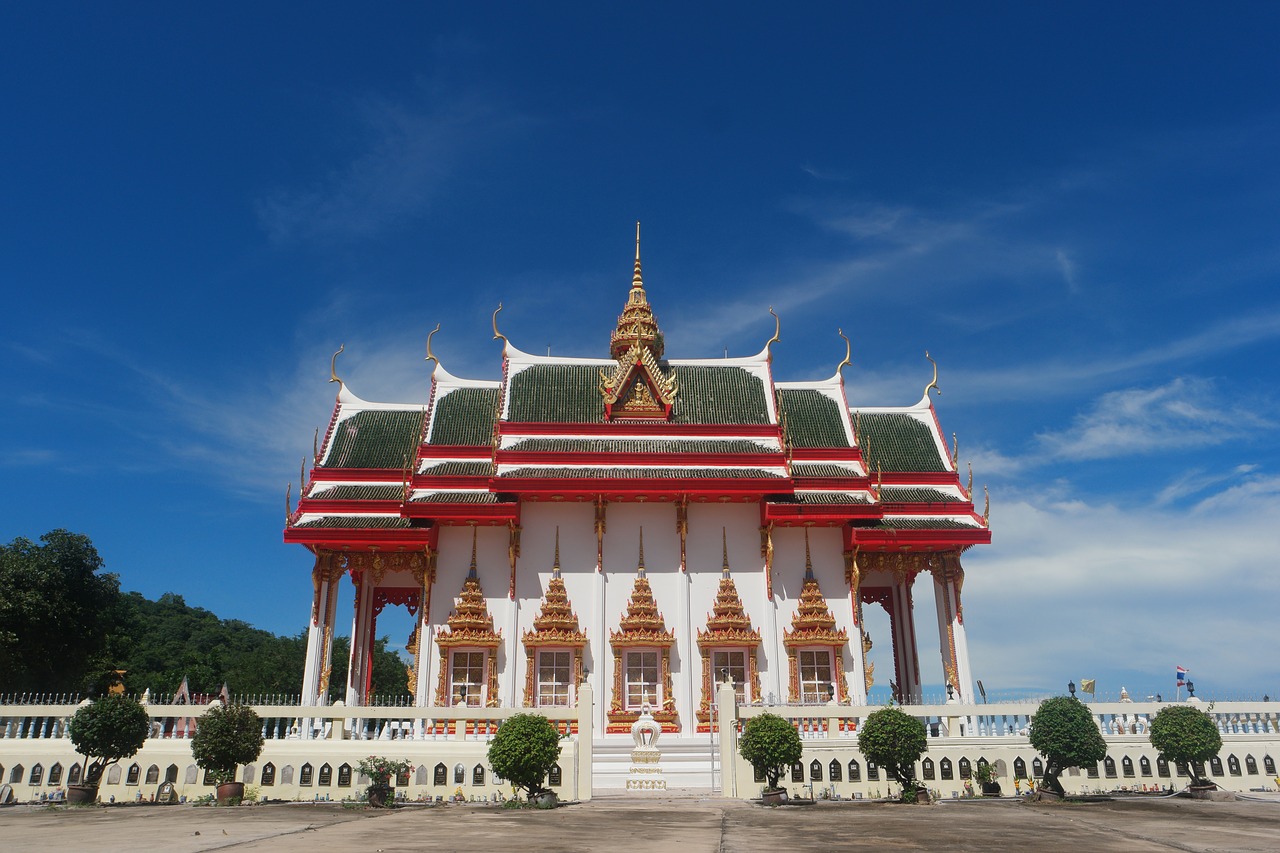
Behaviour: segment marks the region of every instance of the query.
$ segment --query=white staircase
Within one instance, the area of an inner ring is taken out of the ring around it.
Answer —
[[[657,745],[661,753],[661,767],[668,789],[692,789],[710,791],[713,787],[718,790],[722,786],[721,763],[718,746],[714,753],[714,786],[713,781],[713,745],[705,734],[698,738],[681,738],[667,734],[658,740]],[[597,792],[609,794],[625,792],[631,761],[631,753],[635,745],[630,735],[620,734],[594,738],[592,762],[593,789]],[[637,792],[640,797],[646,792]]]

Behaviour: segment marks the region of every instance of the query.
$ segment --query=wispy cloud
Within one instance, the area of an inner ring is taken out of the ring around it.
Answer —
[[[396,226],[430,208],[445,181],[465,163],[473,162],[479,148],[505,136],[511,128],[525,124],[525,120],[478,100],[459,100],[425,107],[373,97],[358,106],[356,120],[364,129],[367,143],[347,163],[333,168],[306,187],[278,188],[265,194],[256,204],[258,219],[271,238],[281,241],[369,237]]]
[[[1064,431],[1040,433],[1037,437],[1041,446],[1054,457],[1076,459],[1099,459],[1160,452],[1170,449],[1214,445],[1249,435],[1274,426],[1252,409],[1222,398],[1210,380],[1183,377],[1156,388],[1115,391],[1102,395],[1089,410],[1076,416],[1071,426]]]

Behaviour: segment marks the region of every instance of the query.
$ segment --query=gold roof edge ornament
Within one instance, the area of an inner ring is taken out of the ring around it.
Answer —
[[[950,460],[953,470],[958,470],[958,436],[956,432],[953,432],[953,446]]]
[[[497,323],[497,317],[499,313],[503,308],[503,305],[500,301],[492,316],[492,324],[494,335],[494,339],[501,339],[504,343],[504,347],[509,344],[509,340],[499,331]]]
[[[937,383],[938,377],[938,366],[936,361],[931,356],[927,349],[925,355],[926,359],[933,365],[933,377],[930,383],[925,387],[923,395],[927,400],[930,390],[935,390],[940,396],[942,393]]]
[[[429,361],[433,361],[438,367],[440,364],[438,357],[433,353],[431,344],[432,338],[441,328],[440,323],[437,323],[434,329],[428,335],[426,341],[426,355],[424,360]]]
[[[333,355],[331,359],[331,376],[328,381],[331,383],[338,383],[340,388],[345,387],[345,383],[336,373],[336,360],[338,356],[344,352],[345,344],[341,344],[339,348]]]
[[[990,500],[988,488],[985,484],[984,487],[984,509],[983,518],[984,526],[989,527],[990,509]]]
[[[285,505],[286,509],[286,526],[288,527],[292,526],[293,511],[291,503],[291,483],[288,483],[286,487]]]
[[[846,344],[846,354],[844,358],[837,367],[835,372],[842,380],[842,371],[845,366],[851,365],[851,343],[848,337],[844,335],[842,329],[838,327],[838,335],[843,338]]]
[[[973,486],[973,472],[972,463],[970,460],[967,464],[968,468],[968,482],[966,491],[970,501],[972,500]]]
[[[780,318],[774,311],[773,306],[769,306],[769,313],[775,318],[775,331],[772,337],[766,343],[764,348],[770,359],[771,355],[770,349],[771,345],[780,341]]]
[[[318,427],[317,427],[313,436],[313,465],[319,465],[318,446]]]

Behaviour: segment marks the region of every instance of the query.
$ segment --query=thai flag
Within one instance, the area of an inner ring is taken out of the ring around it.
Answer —
[[[1187,670],[1181,666],[1176,666],[1177,684],[1179,686],[1183,686],[1186,680]]]

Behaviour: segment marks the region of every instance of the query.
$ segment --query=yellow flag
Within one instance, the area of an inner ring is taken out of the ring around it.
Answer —
[[[1096,679],[1081,679],[1081,684],[1080,686],[1081,692],[1088,693],[1092,695],[1095,694],[1095,689]]]

